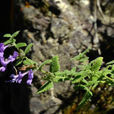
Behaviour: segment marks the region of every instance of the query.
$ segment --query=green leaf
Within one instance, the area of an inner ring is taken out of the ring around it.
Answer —
[[[76,110],[78,111],[78,110],[84,106],[82,105],[86,105],[84,104],[93,96],[88,92],[86,92],[84,96],[78,106]]]
[[[53,81],[54,82],[64,81],[66,78],[67,77],[61,76],[54,76]]]
[[[74,74],[78,74],[73,76],[75,76],[73,80],[72,79],[72,83],[78,83],[82,81],[83,81],[83,79],[91,74],[91,71],[89,70],[84,71],[77,72]]]
[[[39,94],[48,90],[52,88],[53,86],[53,82],[49,81],[47,82],[39,89],[37,93]]]
[[[24,43],[17,43],[16,46],[16,48],[24,47],[28,44]]]
[[[9,38],[13,36],[10,34],[7,34],[3,35],[3,37],[6,37]]]
[[[92,96],[93,95],[91,91],[90,92],[89,88],[84,85],[80,84],[78,85],[77,85],[74,87],[76,90],[80,88],[81,89],[85,90],[87,92]]]
[[[114,64],[114,60],[113,60],[109,62],[108,61],[107,65]]]
[[[20,57],[25,57],[25,52],[21,49],[19,49]]]
[[[17,39],[11,39],[12,43],[15,44],[16,40]]]
[[[73,67],[71,70],[71,72],[76,72],[76,67]]]
[[[50,72],[54,73],[55,72],[60,71],[60,67],[59,58],[58,56],[54,56],[52,59],[52,61],[50,65]]]
[[[78,82],[82,81],[82,79],[81,75],[77,75],[72,81],[72,83],[80,83]]]
[[[91,70],[94,71],[99,71],[99,69],[100,69],[103,62],[103,57],[99,57],[95,59],[96,60],[91,61],[90,65],[91,63]]]
[[[17,31],[12,34],[12,38],[14,38],[18,35],[20,31]]]
[[[32,43],[28,45],[25,50],[25,54],[26,54],[30,51],[32,46],[34,45]]]
[[[43,66],[52,62],[52,60],[48,60],[44,61],[39,67],[39,70],[41,70]]]
[[[4,45],[6,45],[12,43],[12,41],[10,39],[6,41],[5,40]]]
[[[87,58],[86,53],[88,53],[90,49],[89,48],[87,49],[83,52],[71,59],[72,60],[79,60],[83,61],[88,59],[88,56]]]
[[[24,65],[30,65],[37,64],[37,63],[30,59],[26,57],[26,58],[23,62]]]
[[[24,61],[22,59],[18,59],[16,63],[15,62],[15,66],[21,65],[20,64]]]

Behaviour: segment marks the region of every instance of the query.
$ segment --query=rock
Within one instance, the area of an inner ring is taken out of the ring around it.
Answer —
[[[95,50],[99,49],[101,38],[103,42],[103,35],[107,30],[107,35],[112,37],[113,31],[114,30],[110,27],[106,28],[106,26],[102,24],[103,23],[102,19],[98,16],[99,21],[100,19],[101,25],[100,27],[98,24],[98,30],[99,34],[98,40],[94,39],[95,32],[94,25],[95,21],[94,17],[91,13],[89,0],[80,0],[79,2],[76,0],[72,0],[73,6],[70,1],[71,0],[44,0],[40,1],[34,0],[30,0],[31,5],[30,3],[29,7],[27,7],[22,3],[20,6],[22,15],[24,29],[22,32],[22,38],[26,40],[28,44],[29,43],[33,42],[33,49],[31,54],[31,58],[40,64],[47,59],[51,59],[54,55],[58,55],[60,59],[61,69],[62,70],[67,69],[69,69],[78,64],[70,59],[75,56],[84,50],[89,47],[95,47]],[[32,92],[32,96],[30,98],[30,108],[31,114],[57,114],[62,113],[62,109],[59,108],[65,104],[65,101],[62,99],[67,99],[71,97],[74,91],[72,85],[70,85],[69,81],[64,83],[60,82],[60,83],[54,85],[54,92],[56,99],[54,100],[60,103],[56,104],[53,99],[51,99],[50,91],[47,92],[40,95],[35,94],[35,93],[39,87],[40,83],[41,74],[37,73],[35,73],[35,78],[33,84],[31,88]]]

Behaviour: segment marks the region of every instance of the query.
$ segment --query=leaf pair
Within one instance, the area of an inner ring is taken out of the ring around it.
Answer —
[[[12,34],[6,34],[2,37],[10,38],[4,42],[5,45],[10,44],[14,44],[16,41],[14,38],[18,35],[20,31],[16,31],[16,32],[11,35]]]

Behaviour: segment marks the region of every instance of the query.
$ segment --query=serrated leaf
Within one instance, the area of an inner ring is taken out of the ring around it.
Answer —
[[[14,38],[18,35],[20,31],[17,31],[12,34],[12,38]]]
[[[99,69],[100,69],[103,62],[103,57],[99,57],[95,59],[96,60],[91,61],[90,65],[91,63],[91,70],[94,71],[99,71]]]
[[[83,81],[84,78],[90,75],[91,71],[90,73],[90,70],[85,70],[87,71],[82,71],[74,73],[78,75],[73,75],[75,76],[73,80],[72,79],[72,83],[78,83],[82,81]]]
[[[6,37],[9,38],[13,36],[10,34],[7,34],[3,35],[3,37]]]
[[[92,97],[90,93],[88,92],[86,92],[84,96],[78,106],[76,110],[78,111],[81,107],[82,108],[85,103]]]
[[[17,43],[16,46],[16,48],[19,48],[24,47],[28,44],[24,43]]]
[[[63,82],[66,78],[67,77],[58,76],[54,76],[53,81],[54,82],[58,82],[62,80]]]
[[[25,54],[27,54],[31,49],[33,45],[32,43],[28,45],[25,50]]]
[[[91,91],[90,92],[89,88],[84,85],[80,84],[81,85],[77,85],[74,87],[76,90],[80,88],[81,89],[85,90],[87,92],[92,96],[93,95]]]
[[[82,80],[81,75],[79,75],[75,77],[72,81],[73,85],[75,83],[78,83]]]
[[[90,49],[89,48],[87,49],[83,52],[71,59],[72,60],[82,60],[83,61],[88,59],[88,56],[87,58],[86,53],[88,53]]]
[[[50,65],[50,72],[54,73],[55,72],[60,71],[60,67],[59,58],[58,56],[54,56],[52,59],[52,61]]]
[[[39,94],[48,90],[52,88],[53,86],[53,82],[49,81],[47,82],[39,89],[37,93]]]

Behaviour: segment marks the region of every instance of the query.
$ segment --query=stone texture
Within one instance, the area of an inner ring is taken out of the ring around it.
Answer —
[[[104,60],[108,61],[113,59],[110,55],[114,53],[113,49],[114,45],[114,39],[113,24],[110,24],[113,22],[113,14],[110,18],[108,13],[104,12],[105,16],[108,21],[104,21],[102,17],[98,13],[97,17],[98,17],[97,23],[98,27],[97,33],[98,31],[98,40],[94,39],[95,32],[94,27],[95,20],[93,15],[90,9],[90,4],[89,0],[51,0],[29,0],[29,3],[22,1],[24,0],[19,0],[16,4],[18,7],[16,22],[17,29],[22,27],[21,37],[17,38],[18,41],[26,41],[29,45],[32,41],[33,45],[32,53],[31,51],[30,56],[31,58],[36,61],[40,64],[47,59],[49,59],[55,55],[58,55],[60,58],[61,70],[68,69],[77,64],[77,63],[70,61],[71,57],[73,57],[87,48],[90,47],[96,51],[100,48],[101,54],[104,58]],[[24,85],[15,87],[5,88],[5,90],[1,86],[1,90],[4,90],[0,95],[0,98],[6,98],[6,94],[10,93],[9,99],[12,101],[8,101],[9,105],[11,103],[10,107],[11,111],[2,109],[0,111],[1,114],[6,114],[9,112],[16,114],[30,114],[28,113],[35,114],[63,114],[62,109],[65,108],[66,104],[71,104],[72,100],[75,95],[73,88],[67,80],[65,83],[60,82],[60,83],[54,85],[54,93],[56,98],[55,100],[51,99],[50,91],[40,94],[41,95],[36,94],[37,90],[41,85],[42,79],[40,81],[41,75],[36,71],[33,83],[31,89],[27,86]],[[5,106],[7,106],[2,103],[6,100],[0,99],[0,107]],[[104,5],[102,2],[102,7],[105,6],[108,0],[104,1]],[[111,23],[109,21],[111,17]],[[110,25],[107,27],[108,23]],[[107,53],[107,56],[104,56]]]

